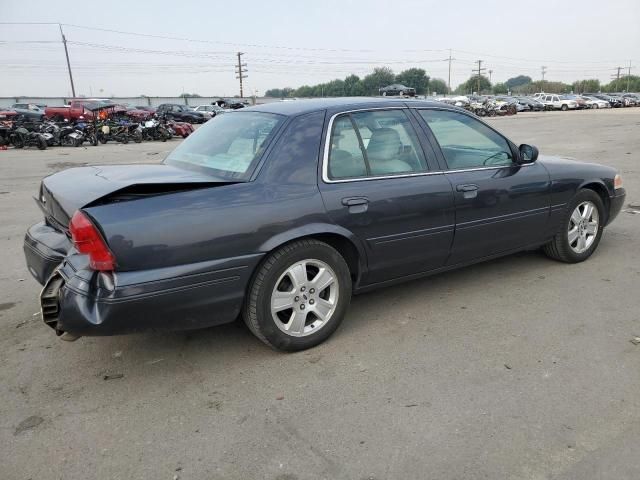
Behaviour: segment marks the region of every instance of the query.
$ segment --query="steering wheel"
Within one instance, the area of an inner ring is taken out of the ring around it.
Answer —
[[[497,157],[498,156],[503,154],[506,152],[499,151],[501,152],[496,152],[496,153],[488,157],[483,161],[483,165],[488,165],[490,161]]]

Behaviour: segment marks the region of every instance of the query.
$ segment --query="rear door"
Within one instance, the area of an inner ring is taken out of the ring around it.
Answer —
[[[418,111],[435,143],[448,179],[453,186],[456,206],[456,223],[455,236],[448,264],[453,265],[528,246],[543,240],[550,212],[550,177],[543,165],[536,163],[520,165],[513,161],[516,157],[515,145],[490,127],[468,114],[449,110],[426,109]]]
[[[363,244],[367,255],[368,271],[361,284],[377,283],[442,267],[448,256],[453,237],[454,219],[454,201],[451,185],[442,172],[438,171],[434,153],[428,143],[418,138],[416,121],[405,108],[390,108],[338,113],[331,115],[326,136],[321,177],[319,186],[326,208],[333,221],[352,232]]]

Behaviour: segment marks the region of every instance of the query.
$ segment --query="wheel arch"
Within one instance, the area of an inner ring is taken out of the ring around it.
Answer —
[[[609,216],[610,204],[610,199],[608,189],[602,181],[594,180],[586,181],[579,187],[578,191],[585,189],[591,190],[598,194],[602,201],[605,208],[606,221],[602,223],[606,225]]]
[[[312,224],[281,233],[271,238],[262,244],[259,249],[263,253],[268,254],[292,242],[305,239],[315,239],[327,243],[338,251],[344,258],[349,268],[354,285],[358,284],[363,274],[366,270],[366,255],[363,247],[357,238],[349,231],[339,226],[328,224]]]

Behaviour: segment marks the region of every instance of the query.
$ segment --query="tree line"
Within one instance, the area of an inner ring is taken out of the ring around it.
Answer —
[[[445,94],[447,90],[446,82],[441,79],[431,79],[423,68],[411,68],[396,74],[388,67],[374,68],[373,72],[361,78],[357,75],[353,74],[343,79],[336,79],[328,82],[315,85],[304,85],[296,89],[287,87],[270,89],[265,92],[265,96],[279,98],[308,97],[366,96],[378,96],[380,88],[394,83],[398,83],[415,89],[418,95],[430,94],[434,92],[438,94]]]
[[[378,96],[380,88],[394,83],[398,83],[415,89],[418,95],[447,94],[447,85],[444,80],[430,77],[423,68],[410,68],[397,74],[387,67],[374,68],[373,72],[361,78],[357,75],[352,74],[343,79],[338,79],[314,85],[304,85],[296,89],[287,87],[268,89],[264,96],[276,98],[356,96]],[[487,94],[528,94],[542,91],[552,93],[619,92],[627,89],[627,79],[629,85],[628,92],[640,92],[640,76],[628,76],[602,85],[598,79],[589,79],[577,80],[570,84],[562,82],[534,80],[527,75],[519,75],[504,82],[491,83],[486,76],[473,75],[466,81],[457,86],[453,93],[460,95],[476,93]]]

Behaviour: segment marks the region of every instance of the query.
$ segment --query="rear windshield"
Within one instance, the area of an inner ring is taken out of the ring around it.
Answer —
[[[236,181],[249,180],[257,163],[285,117],[269,113],[245,111],[238,111],[214,117],[199,128],[192,134],[166,158],[165,163],[181,168],[194,170],[220,178]]]

